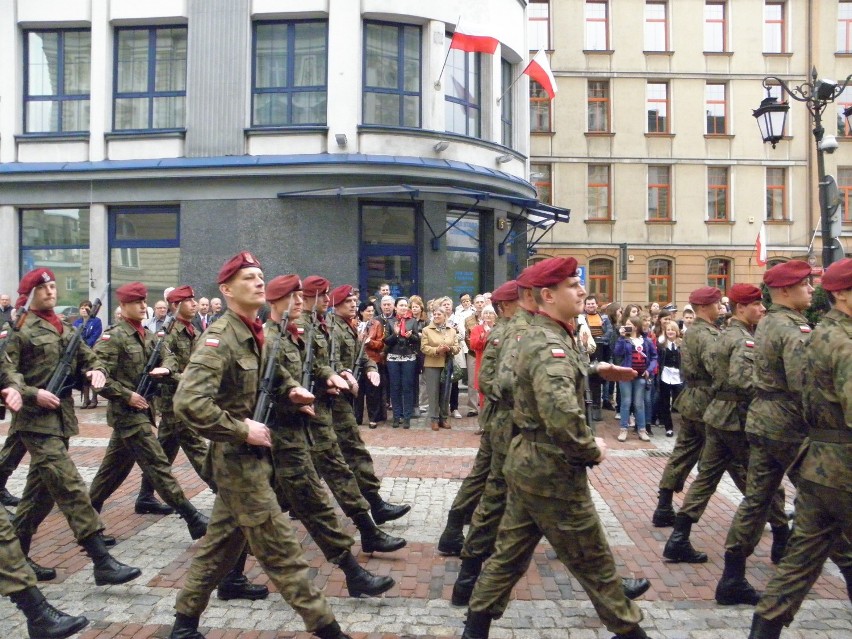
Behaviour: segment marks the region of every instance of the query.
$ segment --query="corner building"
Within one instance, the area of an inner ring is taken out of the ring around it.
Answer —
[[[547,226],[567,213],[539,203],[527,176],[529,92],[525,76],[515,84],[527,55],[526,3],[518,0],[182,0],[0,0],[0,223],[5,249],[0,256],[0,291],[14,291],[19,275],[38,264],[57,271],[61,307],[75,308],[79,301],[134,280],[146,282],[155,299],[163,288],[179,282],[192,284],[200,296],[216,295],[215,274],[224,258],[246,247],[255,252],[268,273],[321,273],[337,283],[358,283],[365,295],[387,280],[397,294],[437,295],[491,289],[527,263],[528,223]],[[464,33],[490,35],[501,42],[494,55],[447,50],[456,26]]]

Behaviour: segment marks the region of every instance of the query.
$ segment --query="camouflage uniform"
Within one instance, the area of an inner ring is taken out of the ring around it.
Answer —
[[[754,616],[789,624],[813,584],[820,575],[825,561],[830,554],[844,558],[839,562],[847,583],[847,591],[852,598],[852,568],[849,563],[852,534],[852,317],[837,310],[831,310],[823,318],[813,333],[805,360],[806,375],[803,390],[804,417],[810,428],[808,436],[800,450],[795,463],[799,479],[796,500],[796,523],[786,554],[756,607]]]
[[[19,389],[23,398],[23,408],[13,415],[10,434],[18,434],[29,452],[31,459],[27,481],[21,501],[16,511],[15,530],[22,542],[22,547],[27,554],[31,537],[49,513],[55,501],[66,518],[77,541],[82,541],[103,530],[103,524],[92,506],[86,486],[68,452],[69,438],[79,433],[71,391],[62,396],[59,409],[47,409],[37,406],[36,399],[38,390],[46,387],[55,368],[72,336],[73,330],[69,324],[63,322],[63,334],[59,335],[53,325],[31,313],[27,317],[20,330],[12,333],[6,353],[11,363],[11,386]],[[80,343],[73,370],[78,381],[88,370],[104,369],[96,356],[85,343]]]
[[[621,634],[635,631],[642,618],[640,609],[627,599],[589,490],[587,467],[599,458],[600,452],[585,421],[584,397],[585,369],[575,342],[564,326],[544,315],[535,315],[521,344],[517,359],[513,420],[523,433],[511,441],[504,469],[508,490],[506,509],[499,531],[494,554],[485,564],[470,601],[470,612],[500,617],[507,607],[512,589],[528,568],[537,544],[544,535],[562,561],[587,592],[598,614],[608,630]]]
[[[0,507],[0,559],[0,595],[5,596],[36,586],[37,581],[34,572],[27,563],[9,518],[9,513]]]
[[[273,474],[269,451],[244,443],[249,430],[243,419],[252,417],[258,389],[261,352],[250,331],[237,314],[229,310],[204,333],[204,339],[192,355],[174,397],[176,417],[190,424],[211,441],[206,463],[218,488],[207,533],[199,544],[182,589],[177,597],[176,610],[181,614],[197,618],[206,607],[212,590],[228,572],[248,544],[260,564],[283,597],[303,619],[309,632],[334,622],[333,613],[321,592],[316,589],[310,578],[310,570],[292,527],[281,510],[272,487]],[[299,384],[294,380],[284,378],[279,391],[285,395]]]
[[[153,409],[142,411],[132,408],[128,402],[139,381],[158,336],[147,332],[144,339],[132,325],[124,321],[106,329],[94,349],[105,365],[110,376],[105,387],[99,394],[108,399],[107,420],[113,431],[105,455],[90,487],[91,502],[99,511],[105,502],[125,480],[136,461],[165,502],[179,512],[194,510],[171,472],[170,464],[153,431]]]

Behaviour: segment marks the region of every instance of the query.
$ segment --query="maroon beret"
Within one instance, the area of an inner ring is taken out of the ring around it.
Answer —
[[[722,292],[718,287],[703,286],[691,292],[688,299],[689,303],[695,305],[709,305],[717,303],[722,299]]]
[[[732,286],[728,292],[729,301],[733,304],[749,304],[762,299],[762,292],[760,288],[754,285],[745,283],[739,283]]]
[[[554,286],[570,277],[576,276],[578,263],[575,258],[565,258],[557,257],[543,260],[525,269],[517,280],[517,284],[529,288],[541,288]]]
[[[332,306],[336,306],[346,301],[346,299],[354,295],[354,288],[350,285],[341,285],[330,292],[330,303]]]
[[[56,280],[54,273],[51,270],[44,267],[40,267],[26,273],[20,282],[17,292],[22,296],[28,296],[33,289],[38,286]],[[25,299],[24,304],[27,303]]]
[[[254,267],[261,268],[259,261],[248,251],[244,251],[237,254],[225,262],[218,273],[217,283],[221,284],[226,282],[241,269]]]
[[[321,294],[329,292],[330,286],[330,281],[322,276],[312,275],[304,279],[302,283],[304,294],[309,297],[315,297]]]
[[[294,274],[289,274],[276,277],[266,284],[266,301],[271,302],[284,298],[294,292],[302,289],[302,283],[298,275]]]
[[[844,258],[830,265],[826,270],[822,278],[822,286],[824,290],[833,292],[840,291],[852,288],[852,258]]]
[[[518,289],[518,283],[514,280],[510,280],[500,286],[492,292],[491,299],[492,302],[505,302],[517,300],[519,298]]]
[[[179,303],[191,298],[195,298],[195,293],[191,287],[187,285],[183,285],[173,289],[166,297],[166,301],[170,303]]]
[[[775,288],[781,288],[794,285],[800,282],[811,275],[811,266],[806,262],[799,260],[791,260],[775,266],[766,271],[763,277],[763,281],[768,287]]]
[[[115,290],[117,298],[120,303],[128,303],[143,300],[147,298],[147,288],[140,282],[134,282],[123,285]]]

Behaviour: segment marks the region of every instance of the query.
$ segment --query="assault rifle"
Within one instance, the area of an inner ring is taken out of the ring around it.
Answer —
[[[284,314],[279,326],[280,333],[277,339],[273,342],[268,351],[266,365],[260,384],[257,400],[252,419],[268,426],[271,416],[273,405],[273,393],[278,363],[277,362],[278,354],[281,348],[282,342],[286,334],[289,321],[289,308]]]
[[[365,348],[369,335],[369,325],[365,326],[364,335],[359,340],[360,344],[353,370],[353,376],[358,383],[360,383],[360,375],[362,371],[365,354]]]
[[[585,414],[587,424],[593,435],[596,436],[596,426],[593,417],[593,400],[591,392],[589,377],[589,365],[585,363],[585,370],[583,375],[584,379],[584,392]],[[577,343],[582,354],[586,355],[585,359],[589,359],[589,354],[587,348],[579,334],[578,329]]]
[[[161,328],[162,334],[154,345],[152,352],[146,364],[135,392],[147,400],[151,398],[156,390],[159,380],[151,375],[150,372],[160,364],[163,345],[175,321],[175,316],[168,314]]]
[[[87,319],[75,330],[68,344],[45,389],[58,397],[73,388],[74,366],[76,356],[83,339],[83,335],[92,319],[98,315],[102,305],[101,299],[97,298],[94,302]]]
[[[309,327],[305,342],[306,344],[305,359],[303,364],[301,386],[307,390],[313,393],[313,378],[312,380],[314,361],[314,345],[317,323],[315,313],[318,297],[315,300],[313,309],[311,310]]]
[[[14,323],[10,323],[11,330],[17,332],[23,325],[29,312],[29,310],[35,291],[35,286],[31,291],[24,306],[20,308]],[[10,339],[10,329],[3,328],[0,331],[0,358],[5,357],[5,353]],[[0,396],[0,420],[5,419],[6,407]]]

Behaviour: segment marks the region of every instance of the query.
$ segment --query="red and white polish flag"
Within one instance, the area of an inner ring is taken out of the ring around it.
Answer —
[[[500,42],[495,37],[466,34],[457,31],[453,34],[449,49],[455,49],[471,53],[481,53],[494,54]]]
[[[765,266],[767,262],[767,250],[766,241],[765,224],[761,224],[761,225],[755,244],[756,261],[758,266]]]
[[[555,97],[557,90],[556,80],[553,74],[545,51],[541,48],[535,55],[524,70],[523,73],[529,76],[540,84],[548,94],[551,100]]]

